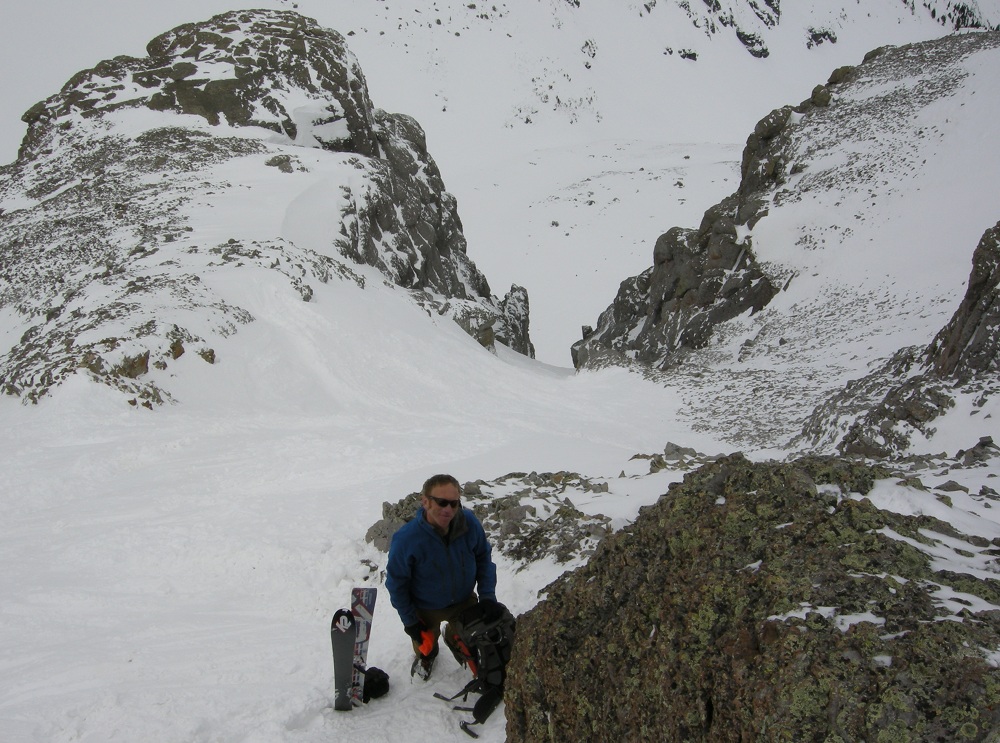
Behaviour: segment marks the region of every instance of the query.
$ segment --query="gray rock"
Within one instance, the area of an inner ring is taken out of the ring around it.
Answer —
[[[658,237],[653,252],[653,266],[637,276],[622,282],[614,302],[599,318],[596,329],[572,346],[571,352],[575,367],[599,366],[628,359],[664,369],[676,362],[680,350],[704,347],[716,325],[746,312],[760,310],[777,291],[756,264],[750,245],[739,241],[737,231],[739,199],[731,198],[707,211],[698,231],[675,227]]]
[[[926,361],[938,377],[950,377],[961,384],[985,373],[1000,371],[1000,222],[984,233],[973,254],[972,267],[965,295],[958,309],[947,325],[937,335],[925,352]]]

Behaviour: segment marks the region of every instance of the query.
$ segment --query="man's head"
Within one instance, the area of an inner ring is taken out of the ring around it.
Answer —
[[[447,531],[452,520],[460,508],[460,485],[455,477],[445,474],[439,474],[431,477],[425,482],[421,491],[421,500],[428,522],[442,533]]]

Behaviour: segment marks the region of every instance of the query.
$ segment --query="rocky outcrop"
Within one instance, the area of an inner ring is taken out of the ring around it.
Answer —
[[[223,123],[236,127],[261,127],[285,135],[301,144],[375,157],[379,155],[373,110],[362,71],[340,35],[292,12],[237,11],[216,16],[207,22],[182,25],[153,39],[147,46],[146,58],[116,57],[75,75],[58,95],[36,105],[23,116],[29,128],[21,154],[37,152],[51,123],[76,111],[88,116],[123,107],[143,106],[156,111],[171,111],[203,117],[212,125]],[[292,91],[306,92],[308,99],[295,99]]]
[[[956,397],[962,393],[972,398],[975,411],[991,397],[1000,391],[1000,229],[1000,223],[986,231],[974,251],[970,276],[964,298],[950,321],[925,348],[914,347],[901,349],[887,363],[833,395],[812,413],[798,442],[813,445],[835,443],[840,452],[874,458],[896,455],[907,449],[914,433],[929,438],[934,432],[935,420],[954,406]],[[845,428],[842,438],[837,439],[838,432]]]
[[[499,323],[500,329],[497,339],[508,347],[532,359],[535,355],[534,346],[530,339],[529,330],[529,313],[530,309],[528,293],[526,289],[517,285],[512,285],[511,289],[500,303],[499,307],[504,321]]]
[[[735,193],[705,211],[698,230],[674,227],[658,237],[653,250],[653,265],[644,272],[623,281],[611,306],[599,316],[596,328],[585,325],[582,339],[572,345],[571,354],[575,368],[597,368],[608,365],[636,362],[655,369],[668,369],[684,358],[684,352],[706,346],[718,326],[741,315],[758,312],[766,306],[791,276],[774,267],[765,272],[756,259],[750,234],[757,222],[767,216],[772,192],[783,183],[793,169],[788,167],[789,129],[792,121],[830,103],[829,87],[848,80],[848,69],[836,70],[826,86],[819,86],[800,105],[777,108],[761,119],[747,139],[742,156],[740,185]]]
[[[707,344],[717,326],[740,315],[759,311],[768,304],[780,288],[758,265],[748,233],[767,212],[764,194],[782,174],[781,148],[786,142],[780,137],[793,111],[790,106],[772,112],[758,123],[744,147],[741,184],[737,192],[705,212],[698,230],[675,227],[660,235],[653,248],[653,266],[637,276],[624,280],[612,305],[600,315],[596,328],[585,327],[583,338],[572,346],[571,353],[575,368],[600,367],[609,364],[633,361],[665,370],[677,362],[686,350],[701,348]],[[810,99],[799,106],[800,113],[815,105]]]
[[[662,368],[670,365],[679,350],[700,348],[706,344],[715,326],[748,311],[757,311],[769,302],[776,290],[757,265],[749,244],[739,237],[740,200],[732,197],[707,211],[698,230],[674,228],[658,237],[653,252],[653,266],[641,274],[623,282],[613,303],[599,318],[596,330],[586,329],[584,338],[571,348],[575,368],[601,366],[610,358],[629,359]]]
[[[772,203],[781,203],[775,193],[788,179],[806,166],[791,162],[793,124],[813,112],[830,106],[832,89],[853,79],[855,67],[835,69],[825,85],[816,86],[809,98],[796,105],[779,107],[762,118],[748,137],[742,154],[740,183],[736,192],[705,211],[698,230],[674,227],[658,237],[653,250],[653,265],[644,272],[623,281],[612,305],[599,316],[596,328],[585,326],[582,339],[571,346],[571,353],[576,369],[634,362],[657,369],[668,369],[684,358],[685,352],[704,347],[720,325],[741,315],[761,311],[793,276],[778,265],[764,270],[755,256],[751,234],[755,225],[767,215]],[[880,55],[881,48],[866,56],[866,62]]]
[[[940,332],[925,351],[926,362],[937,376],[953,378],[957,383],[966,383],[981,374],[1000,371],[1000,222],[984,233],[973,254],[972,267],[965,296],[951,321]]]
[[[611,533],[610,519],[602,515],[586,515],[572,505],[568,495],[608,493],[608,485],[571,472],[509,474],[488,482],[481,480],[464,483],[462,494],[463,505],[471,509],[483,524],[493,548],[521,565],[548,559],[562,565],[577,564],[591,555],[602,540]],[[420,502],[420,493],[414,492],[395,503],[383,502],[383,518],[371,526],[366,535],[366,542],[387,553],[393,532],[414,517]]]
[[[518,618],[518,635],[506,682],[507,741],[620,740],[695,741],[738,740],[991,740],[1000,723],[1000,680],[995,649],[1000,646],[1000,589],[995,579],[981,576],[997,570],[998,542],[960,534],[950,525],[927,516],[905,517],[878,510],[863,495],[889,471],[827,458],[807,458],[789,464],[753,463],[736,454],[690,473],[621,532],[605,538],[588,564],[548,585],[545,600]],[[969,564],[964,573],[948,565]]]
[[[306,302],[316,286],[336,278],[364,284],[356,265],[371,265],[432,312],[454,317],[477,338],[508,340],[518,350],[530,354],[526,291],[516,286],[505,300],[492,296],[488,282],[469,257],[455,198],[447,192],[418,123],[408,116],[384,112],[371,105],[363,72],[341,35],[293,12],[246,10],[222,14],[205,22],[181,26],[152,40],[143,58],[117,57],[75,75],[59,93],[31,108],[24,116],[28,129],[16,162],[0,170],[0,264],[0,306],[14,313],[20,324],[10,335],[18,339],[0,358],[0,388],[33,401],[78,369],[148,405],[168,399],[170,395],[127,359],[147,357],[150,369],[163,369],[176,360],[176,343],[215,358],[224,338],[255,319],[251,313],[201,280],[203,273],[251,266],[275,272]],[[272,233],[235,237],[199,233],[190,220],[192,208],[212,195],[237,201],[248,184],[229,181],[237,171],[254,182],[272,179],[274,193],[300,193],[309,203],[310,173],[340,169],[341,189],[295,217],[324,224],[325,233],[299,228],[290,217]]]

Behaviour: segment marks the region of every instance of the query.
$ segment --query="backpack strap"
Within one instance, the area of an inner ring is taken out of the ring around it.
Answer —
[[[478,738],[480,736],[471,728],[475,725],[481,725],[486,721],[502,700],[503,696],[502,688],[494,687],[485,692],[476,703],[472,709],[467,711],[472,711],[474,719],[473,723],[467,720],[460,723],[460,727],[465,733],[474,738]]]
[[[466,701],[470,693],[479,692],[480,680],[474,677],[465,687],[450,697],[445,696],[439,692],[435,692],[434,697],[446,701],[453,701],[462,696],[462,701]],[[453,709],[465,711],[473,711],[467,708],[456,707]]]

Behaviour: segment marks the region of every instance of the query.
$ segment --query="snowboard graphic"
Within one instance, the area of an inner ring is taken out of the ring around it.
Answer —
[[[334,709],[341,711],[348,711],[353,708],[352,697],[352,691],[354,671],[354,651],[356,639],[356,632],[354,616],[348,609],[340,609],[334,615],[331,625],[331,636],[334,667],[334,680],[335,694]]]
[[[356,635],[354,649],[352,698],[355,706],[362,705],[363,697],[365,674],[369,641],[377,593],[377,589],[373,587],[364,588],[355,587],[352,592],[351,612],[355,621]]]

